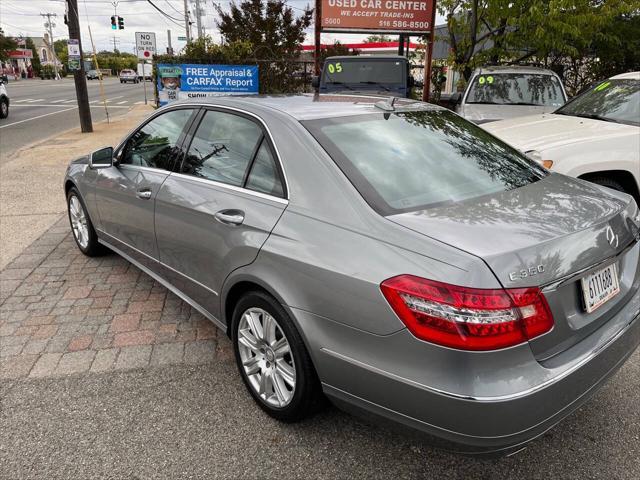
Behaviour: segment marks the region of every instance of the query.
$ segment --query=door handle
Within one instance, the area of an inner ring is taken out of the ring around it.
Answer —
[[[244,221],[244,212],[240,210],[228,209],[230,210],[223,210],[219,211],[214,214],[214,218],[221,223],[229,225],[241,225]]]
[[[141,199],[150,199],[152,195],[152,191],[149,189],[141,189],[136,192],[136,196]]]

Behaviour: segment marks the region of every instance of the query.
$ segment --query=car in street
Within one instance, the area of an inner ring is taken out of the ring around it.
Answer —
[[[101,79],[101,73],[96,70],[92,69],[87,71],[86,76],[87,80],[92,80]]]
[[[131,69],[124,69],[120,71],[119,77],[120,83],[125,83],[129,82],[134,83],[139,83],[137,72]]]
[[[587,180],[634,196],[640,203],[640,71],[618,75],[592,85],[561,108],[551,113],[524,117],[483,125],[485,129],[523,152],[553,171]]]
[[[467,453],[512,452],[548,430],[585,402],[624,363],[640,343],[640,212],[631,196],[549,171],[464,118],[436,105],[396,98],[309,95],[224,97],[177,102],[156,111],[118,145],[98,150],[70,163],[64,181],[70,224],[77,247],[86,255],[99,255],[107,248],[124,257],[211,320],[231,338],[240,376],[257,404],[271,416],[285,422],[299,421],[318,411],[326,397],[343,409],[424,434],[439,446]]]
[[[529,115],[554,111],[567,101],[567,95],[561,80],[553,71],[537,67],[521,66],[487,66],[475,70],[464,93],[456,93],[452,95],[449,102],[455,105],[455,111],[468,120],[480,124]]]
[[[5,80],[3,78],[0,82],[0,119],[4,119],[8,117],[9,113],[10,100],[5,83],[6,84]]]

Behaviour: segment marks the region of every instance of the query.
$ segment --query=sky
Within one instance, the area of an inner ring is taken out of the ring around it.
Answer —
[[[110,18],[114,13],[114,0],[78,0],[83,51],[91,50],[89,31],[90,26],[96,50],[114,50],[114,36],[118,50],[135,53],[135,32],[155,32],[158,52],[165,53],[167,45],[167,29],[171,30],[172,44],[175,52],[183,48],[186,42],[177,40],[177,36],[185,36],[184,17],[184,0],[151,0],[155,5],[172,19],[162,15],[146,0],[117,0],[117,14],[124,18],[125,30],[111,30]],[[53,34],[54,40],[68,37],[67,27],[64,23],[65,4],[64,0],[0,0],[0,25],[7,36],[43,36],[45,31],[43,13],[55,13]],[[217,14],[213,6],[214,0],[200,0],[201,7],[207,15],[202,17],[205,31],[218,42],[220,37],[215,24]],[[331,34],[323,34],[322,43],[330,43],[337,39],[343,42],[361,41],[363,35]],[[310,0],[287,0],[288,4],[295,9],[303,9]],[[307,33],[306,44],[313,43],[313,27]],[[228,8],[230,0],[215,0],[224,9]],[[188,0],[192,16],[195,11],[195,0]],[[195,22],[191,33],[196,34]]]

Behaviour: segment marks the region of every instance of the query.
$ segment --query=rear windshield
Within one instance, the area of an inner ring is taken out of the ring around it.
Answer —
[[[302,123],[334,160],[364,198],[379,214],[388,215],[438,206],[517,188],[536,181],[547,175],[546,170],[480,128],[449,111],[440,110],[405,113],[380,113],[307,121]]]
[[[616,80],[607,80],[598,84],[576,97],[565,106],[554,113],[588,118],[640,126],[640,81],[631,79],[618,79]]]
[[[370,83],[381,84],[403,84],[403,71],[406,67],[405,62],[392,60],[388,61],[370,61],[364,60],[355,60],[327,61],[324,70],[323,82],[327,84],[366,84]]]
[[[475,104],[520,105],[543,106],[554,106],[559,107],[565,103],[565,98],[560,83],[556,77],[548,74],[497,73],[488,73],[475,76],[472,80],[466,103]]]

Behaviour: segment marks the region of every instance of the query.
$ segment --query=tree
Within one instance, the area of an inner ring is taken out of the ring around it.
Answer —
[[[358,55],[361,53],[356,49],[351,50],[340,42],[336,40],[333,45],[323,45],[321,48],[319,58],[320,56],[320,62],[321,68],[327,57],[337,56]]]
[[[367,37],[363,42],[364,43],[372,43],[389,42],[393,40],[388,35],[382,34],[375,34]]]
[[[68,59],[68,39],[60,39],[54,41],[54,49],[56,57],[63,66],[63,68],[67,69]]]
[[[25,42],[26,48],[31,50],[33,55],[31,61],[31,65],[33,69],[35,75],[39,75],[41,68],[41,64],[39,55],[35,44],[31,38],[27,37]]]
[[[468,81],[474,68],[487,62],[506,60],[514,62],[532,59],[545,62],[551,57],[570,59],[584,56],[593,50],[594,42],[617,34],[611,31],[607,32],[607,27],[615,18],[639,10],[637,0],[532,0],[441,0],[438,5],[440,13],[446,16],[451,54],[451,61]]]
[[[249,42],[254,47],[254,57],[265,59],[282,59],[297,56],[300,46],[305,38],[305,30],[312,24],[313,10],[308,7],[304,9],[302,15],[298,17],[294,14],[294,10],[282,0],[245,0],[238,4],[231,2],[229,12],[223,11],[221,7],[216,7],[220,18],[216,23],[221,33],[227,42]]]
[[[17,42],[13,38],[5,36],[4,31],[0,27],[0,60],[5,61],[9,58],[8,56],[9,52],[15,50],[17,47]]]

